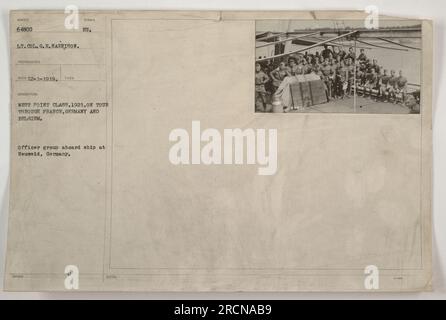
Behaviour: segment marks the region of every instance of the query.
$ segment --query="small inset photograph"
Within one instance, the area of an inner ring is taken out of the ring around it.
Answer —
[[[280,113],[355,113],[400,114],[420,113],[422,34],[420,21],[402,20],[386,20],[380,19],[378,28],[371,29],[364,26],[364,20],[256,20],[255,105],[255,112]]]

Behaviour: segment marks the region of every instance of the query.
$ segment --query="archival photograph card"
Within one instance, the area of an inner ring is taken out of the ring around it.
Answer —
[[[369,15],[353,11],[276,12],[186,11],[69,11],[10,11],[11,71],[11,148],[10,201],[5,290],[13,291],[422,291],[431,290],[432,21]]]

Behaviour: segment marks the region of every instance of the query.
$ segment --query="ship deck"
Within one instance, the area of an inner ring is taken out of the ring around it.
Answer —
[[[401,104],[395,104],[391,102],[383,102],[379,101],[377,102],[373,99],[357,97],[357,102],[356,111],[354,108],[354,101],[353,97],[348,97],[350,98],[332,100],[326,103],[316,105],[295,110],[290,110],[289,113],[350,113],[381,114],[406,114],[411,113],[411,109]]]

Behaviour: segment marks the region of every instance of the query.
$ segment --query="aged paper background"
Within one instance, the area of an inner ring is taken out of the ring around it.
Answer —
[[[431,283],[431,233],[430,229],[431,177],[431,22],[423,21],[422,106],[420,115],[293,114],[255,114],[253,106],[254,43],[255,19],[361,19],[363,14],[351,12],[83,12],[94,30],[88,37],[78,34],[63,35],[91,49],[72,53],[43,51],[39,55],[40,64],[61,64],[65,74],[83,74],[80,83],[17,83],[17,77],[42,66],[22,66],[19,60],[36,59],[29,53],[14,49],[18,41],[60,40],[65,15],[57,12],[18,12],[11,12],[12,81],[13,87],[12,121],[11,197],[6,282],[7,290],[64,290],[64,266],[74,264],[80,268],[80,290],[319,291],[364,290],[364,267],[375,264],[380,270],[380,291],[429,290]],[[278,128],[278,172],[272,176],[257,176],[257,166],[173,166],[168,160],[169,132],[177,127],[190,129],[191,120],[200,120],[203,128]],[[39,99],[51,101],[55,94],[62,100],[108,101],[110,106],[95,117],[55,117],[36,124],[15,121],[17,94],[26,91],[38,92]],[[105,152],[80,152],[67,159],[53,158],[38,159],[18,157],[14,147],[24,144],[90,144],[107,146]],[[18,17],[28,16],[37,28],[54,33],[15,34]]]

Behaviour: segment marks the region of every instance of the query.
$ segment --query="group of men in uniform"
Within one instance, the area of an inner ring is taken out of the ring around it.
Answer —
[[[405,104],[407,96],[407,86],[408,82],[402,71],[397,76],[395,70],[388,71],[378,64],[376,59],[370,60],[366,55],[363,48],[357,57],[354,48],[350,47],[347,52],[341,47],[336,46],[330,47],[326,45],[321,52],[317,51],[313,54],[291,55],[276,66],[270,59],[262,64],[257,63],[255,80],[256,88],[256,107],[266,106],[266,101],[274,94],[282,81],[287,77],[313,73],[321,77],[325,85],[328,100],[335,99],[342,99],[350,97],[353,92],[353,87],[356,83],[357,94],[370,98],[374,97],[376,101],[381,101]]]

